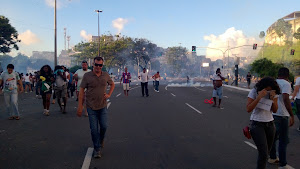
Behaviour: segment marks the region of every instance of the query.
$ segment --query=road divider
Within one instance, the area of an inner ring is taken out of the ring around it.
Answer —
[[[201,112],[189,104],[187,103],[185,103],[185,104],[200,114],[202,114],[202,112]]]
[[[251,91],[251,89],[247,89],[239,87],[228,85],[223,85],[226,87],[239,90],[249,92]]]

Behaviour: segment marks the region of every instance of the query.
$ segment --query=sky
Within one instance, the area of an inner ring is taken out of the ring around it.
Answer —
[[[57,0],[57,25],[58,53],[64,49],[64,28],[67,28],[67,36],[70,36],[70,47],[74,46],[82,41],[88,42],[92,35],[97,37],[98,31],[98,16],[95,10],[104,10],[100,15],[100,34],[119,34],[136,38],[145,38],[161,47],[185,46],[190,52],[192,46],[197,46],[197,55],[206,55],[214,60],[222,57],[222,52],[218,50],[207,50],[201,47],[207,47],[218,48],[224,51],[228,45],[231,47],[242,45],[251,45],[254,43],[263,44],[263,39],[258,38],[259,32],[268,30],[268,27],[279,19],[295,11],[299,11],[300,1],[296,0],[200,0],[114,0],[107,1],[92,0]],[[21,40],[19,51],[14,51],[9,54],[15,56],[18,52],[31,56],[33,51],[54,51],[54,0],[1,0],[0,13],[9,19],[12,26],[14,26],[18,32]],[[231,54],[242,56],[248,55],[252,53],[251,47],[231,51]]]

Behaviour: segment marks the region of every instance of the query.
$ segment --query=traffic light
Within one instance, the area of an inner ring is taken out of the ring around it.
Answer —
[[[290,55],[294,55],[295,49],[291,49]]]
[[[257,44],[253,44],[253,50],[256,50],[257,48]]]
[[[196,52],[196,46],[192,46],[192,52]]]

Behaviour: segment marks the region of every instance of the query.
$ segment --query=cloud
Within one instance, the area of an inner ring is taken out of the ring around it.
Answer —
[[[93,40],[92,39],[92,35],[90,34],[86,34],[88,33],[84,30],[81,30],[80,32],[80,36],[86,40],[89,41]]]
[[[259,46],[260,45],[264,42],[262,40],[254,38],[255,37],[248,37],[244,34],[242,30],[237,30],[233,27],[227,29],[223,34],[219,35],[214,35],[212,34],[208,36],[204,36],[204,40],[211,41],[208,45],[209,48],[216,48],[220,49],[224,51],[227,49],[228,43],[229,41],[229,44],[230,48],[245,45],[252,45],[256,42]],[[243,47],[235,49],[230,50],[229,54],[230,56],[233,54],[237,54],[238,57],[247,57],[251,55],[257,55],[259,51],[260,50],[257,50],[253,51],[251,46],[246,46],[248,47]],[[223,54],[220,50],[208,49],[206,51],[206,56],[212,59],[213,60],[221,59],[223,58]],[[228,56],[227,52],[225,56]]]
[[[117,28],[117,34],[119,34],[124,28],[124,26],[130,21],[127,19],[122,18],[118,18],[112,21],[112,25],[116,30]]]
[[[20,34],[19,34],[18,38],[22,41],[20,42],[27,46],[33,44],[35,44],[41,41],[36,35],[29,30],[26,30],[26,31]]]

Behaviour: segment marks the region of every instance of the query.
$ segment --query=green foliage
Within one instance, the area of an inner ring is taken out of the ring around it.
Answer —
[[[259,35],[260,38],[264,38],[265,36],[265,32],[263,31],[261,31]]]
[[[166,52],[167,62],[171,67],[171,73],[175,75],[175,76],[180,74],[181,72],[185,67],[186,63],[188,59],[187,58],[187,49],[183,47],[169,47]]]
[[[253,72],[257,73],[259,77],[264,77],[268,76],[276,78],[279,68],[284,67],[284,65],[282,64],[277,63],[273,63],[272,61],[265,58],[254,61],[251,65],[251,72]]]
[[[5,17],[0,15],[0,53],[4,53],[2,54],[8,53],[12,50],[10,49],[14,49],[18,50],[19,48],[17,44],[21,40],[18,40],[18,34],[15,28],[11,26],[10,22],[9,24],[9,19]]]
[[[292,34],[292,25],[287,22],[284,21],[284,19],[279,19],[275,24],[275,31],[278,36],[281,37],[284,35],[285,35],[286,39],[289,40]]]
[[[298,28],[296,33],[293,34],[293,37],[298,40],[300,39],[300,28]]]

